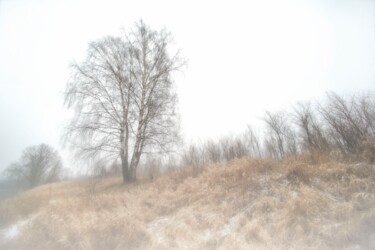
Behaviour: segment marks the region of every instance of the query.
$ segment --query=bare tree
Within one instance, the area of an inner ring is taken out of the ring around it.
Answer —
[[[203,166],[206,162],[205,160],[204,153],[201,147],[198,145],[191,144],[190,146],[185,149],[182,153],[181,160],[183,165],[186,166],[190,166],[194,168],[198,168]]]
[[[370,139],[374,139],[375,121],[374,96],[357,94],[346,97],[340,96],[337,94],[332,92],[327,94],[328,101],[326,105],[319,107],[319,111],[326,122],[329,130],[330,136],[333,140],[338,148],[344,153],[358,154],[361,150],[363,142]]]
[[[67,130],[68,137],[80,156],[121,157],[123,181],[136,181],[136,170],[143,153],[167,152],[172,149],[178,139],[178,117],[175,111],[177,98],[171,74],[181,68],[184,63],[177,52],[170,56],[169,48],[172,41],[171,35],[164,30],[158,31],[152,30],[141,21],[136,24],[134,29],[120,37],[109,36],[89,44],[88,55],[84,62],[72,65],[72,78],[66,89],[65,101],[68,107],[74,108],[76,114]]]
[[[369,93],[363,95],[358,98],[356,107],[357,111],[356,111],[359,115],[360,113],[361,121],[365,124],[367,135],[372,138],[370,139],[375,139],[375,98],[374,93]]]
[[[312,107],[311,103],[298,103],[294,110],[293,117],[296,124],[299,129],[299,135],[301,140],[300,142],[302,149],[308,150],[310,153],[317,152],[326,152],[330,149],[330,145],[325,132],[321,123],[319,123],[315,113]]]
[[[22,151],[22,155],[19,161],[10,165],[6,171],[10,178],[15,180],[21,184],[28,188],[32,188],[38,185],[58,180],[62,173],[62,161],[57,151],[56,151],[51,147],[45,144],[39,144],[41,145],[33,146],[29,147]]]
[[[220,139],[219,143],[220,143],[222,155],[223,160],[228,161],[229,161],[236,158],[240,158],[244,156],[249,154],[249,150],[248,149],[243,135],[235,136],[230,135]]]
[[[204,153],[206,156],[208,161],[214,163],[220,162],[222,159],[222,154],[220,144],[217,142],[212,140],[208,140],[204,145]]]
[[[266,150],[270,152],[272,157],[279,159],[283,157],[287,154],[293,154],[297,153],[298,146],[295,133],[292,129],[290,123],[289,123],[287,114],[283,112],[278,112],[274,113],[266,112],[266,117],[262,120],[264,120],[267,126],[268,132],[267,136],[265,140]]]
[[[247,129],[243,135],[244,137],[244,141],[248,150],[248,154],[252,156],[261,157],[262,157],[261,146],[259,141],[259,137],[254,130],[249,124],[247,128]]]
[[[229,161],[237,157],[236,156],[236,155],[234,143],[234,139],[232,135],[227,135],[229,136],[222,137],[219,141],[221,149],[223,161]]]

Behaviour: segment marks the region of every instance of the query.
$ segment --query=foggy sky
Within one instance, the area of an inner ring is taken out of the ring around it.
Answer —
[[[31,145],[47,143],[61,151],[60,132],[70,113],[63,106],[63,92],[69,77],[68,65],[73,61],[81,61],[85,55],[88,42],[106,35],[119,35],[122,27],[126,29],[141,18],[154,29],[166,28],[173,34],[176,46],[182,50],[182,54],[188,61],[188,67],[175,77],[179,95],[179,109],[182,120],[182,129],[186,141],[216,137],[224,134],[241,132],[248,124],[257,124],[265,110],[289,109],[297,101],[321,99],[326,91],[335,91],[342,94],[358,91],[375,90],[375,0],[247,1],[129,1],[60,1],[0,0],[0,171],[19,158],[22,149]],[[65,161],[69,165],[71,161],[67,150],[61,150]]]

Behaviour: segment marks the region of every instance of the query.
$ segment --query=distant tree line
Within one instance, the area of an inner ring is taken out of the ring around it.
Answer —
[[[209,140],[199,145],[189,145],[182,154],[181,159],[184,165],[199,166],[212,162],[222,162],[245,156],[258,157],[270,157],[276,159],[281,159],[285,156],[306,153],[313,155],[334,153],[356,159],[365,157],[369,161],[375,161],[375,97],[373,93],[355,94],[348,96],[342,96],[332,92],[326,94],[325,103],[314,103],[309,102],[296,104],[292,111],[267,112],[263,118],[265,129],[262,134],[255,132],[250,125],[245,132],[236,136],[230,136],[215,140]]]
[[[4,172],[5,177],[3,183],[4,186],[11,187],[13,191],[16,186],[19,189],[27,189],[35,187],[39,185],[59,180],[62,176],[63,172],[63,167],[62,160],[58,152],[50,146],[46,144],[41,144],[39,145],[31,146],[23,150],[20,159],[16,162],[12,163]]]

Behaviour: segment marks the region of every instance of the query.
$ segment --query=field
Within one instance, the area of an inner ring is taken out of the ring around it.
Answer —
[[[364,163],[346,164],[331,160],[323,160],[315,163],[304,157],[286,159],[280,161],[245,158],[234,160],[225,164],[214,164],[201,168],[186,168],[174,171],[153,180],[141,180],[136,183],[124,185],[120,178],[68,181],[41,186],[0,202],[0,249],[7,249],[375,249],[375,166]]]

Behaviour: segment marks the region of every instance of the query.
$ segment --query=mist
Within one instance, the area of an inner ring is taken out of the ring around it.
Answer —
[[[374,249],[375,213],[375,4],[374,0],[196,1],[75,1],[54,1],[0,0],[0,248],[5,249],[132,249],[219,248]]]

